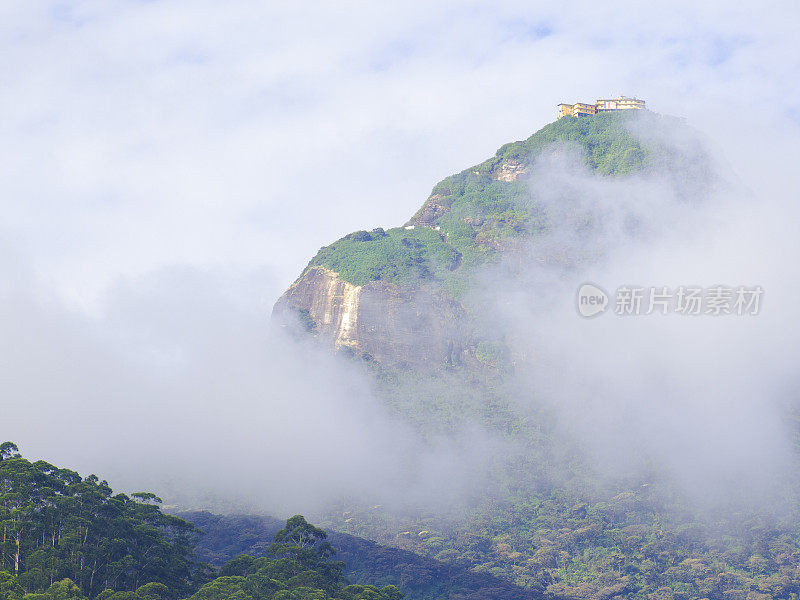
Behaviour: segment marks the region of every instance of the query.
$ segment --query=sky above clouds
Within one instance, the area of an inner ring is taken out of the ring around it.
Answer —
[[[6,392],[0,439],[14,439],[31,455],[116,477],[126,486],[163,486],[164,479],[143,480],[130,474],[162,463],[185,469],[199,457],[224,470],[228,456],[247,456],[247,469],[265,468],[260,453],[274,452],[261,435],[279,419],[288,424],[277,440],[311,424],[320,435],[333,426],[353,433],[352,443],[337,454],[350,470],[329,472],[320,484],[358,479],[366,472],[390,472],[393,458],[388,442],[404,449],[406,431],[394,432],[381,415],[347,408],[369,394],[332,393],[346,376],[306,355],[290,358],[263,340],[272,304],[319,248],[354,230],[401,225],[419,208],[436,182],[492,155],[502,143],[525,138],[555,118],[557,104],[625,94],[645,98],[653,111],[681,116],[706,135],[744,184],[764,198],[795,198],[800,187],[796,165],[800,127],[800,6],[793,2],[770,2],[740,7],[724,2],[573,2],[568,5],[550,2],[220,2],[208,0],[77,0],[70,2],[6,0],[0,4],[0,324],[0,378]],[[214,426],[228,431],[229,454],[220,453]],[[357,413],[373,432],[362,438],[349,416]],[[267,475],[288,486],[291,476],[272,464]],[[366,449],[382,458],[379,464],[358,462]],[[779,216],[759,229],[793,226]],[[167,425],[153,426],[147,409],[162,415]],[[204,480],[204,469],[194,465],[186,477]],[[163,455],[163,444],[181,446],[180,454]],[[306,381],[306,361],[322,373]],[[236,409],[220,422],[222,402]],[[431,480],[438,476],[436,456],[431,456]],[[225,488],[233,488],[240,472],[232,472]],[[236,421],[255,406],[248,423]]]

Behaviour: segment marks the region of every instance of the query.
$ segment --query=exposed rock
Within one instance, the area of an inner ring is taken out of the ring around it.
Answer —
[[[342,280],[333,271],[320,267],[311,267],[280,297],[272,314],[285,323],[289,323],[292,315],[305,315],[310,321],[308,328],[325,343],[338,350],[343,350],[388,366],[409,366],[428,371],[450,364],[458,364],[469,359],[469,335],[460,329],[465,311],[461,305],[437,292],[432,292],[425,289],[402,289],[388,282],[377,281],[361,286],[356,286]]]
[[[508,182],[516,180],[527,172],[527,166],[525,163],[511,159],[509,159],[502,164],[501,168],[494,173],[494,178],[498,180]]]

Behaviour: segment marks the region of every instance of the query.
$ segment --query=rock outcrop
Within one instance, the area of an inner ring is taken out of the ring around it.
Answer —
[[[356,286],[340,279],[334,271],[320,267],[311,267],[281,296],[274,308],[273,315],[283,323],[298,322],[324,343],[337,350],[385,365],[430,370],[446,365],[459,364],[469,359],[469,334],[462,330],[464,311],[462,306],[439,291],[422,288],[407,289],[382,281],[374,281],[362,286]]]

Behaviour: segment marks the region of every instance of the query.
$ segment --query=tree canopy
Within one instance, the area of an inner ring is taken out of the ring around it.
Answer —
[[[395,586],[351,585],[343,575],[343,563],[331,559],[335,552],[326,539],[328,534],[299,515],[291,517],[275,536],[264,557],[238,556],[218,571],[194,559],[194,546],[201,532],[187,521],[160,511],[161,498],[151,493],[115,494],[107,483],[94,475],[82,478],[78,473],[40,461],[32,462],[22,457],[15,443],[0,443],[0,600],[170,600],[190,597],[194,600],[399,600],[402,596]]]

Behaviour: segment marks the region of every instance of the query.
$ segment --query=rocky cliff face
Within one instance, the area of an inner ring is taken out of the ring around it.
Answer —
[[[297,319],[311,333],[336,350],[346,352],[367,360],[373,360],[385,365],[429,370],[450,364],[461,364],[469,360],[469,334],[463,330],[464,310],[460,304],[436,291],[422,288],[404,289],[390,283],[375,281],[362,286],[356,286],[340,279],[334,271],[320,267],[311,267],[278,299],[272,314],[285,324]]]

